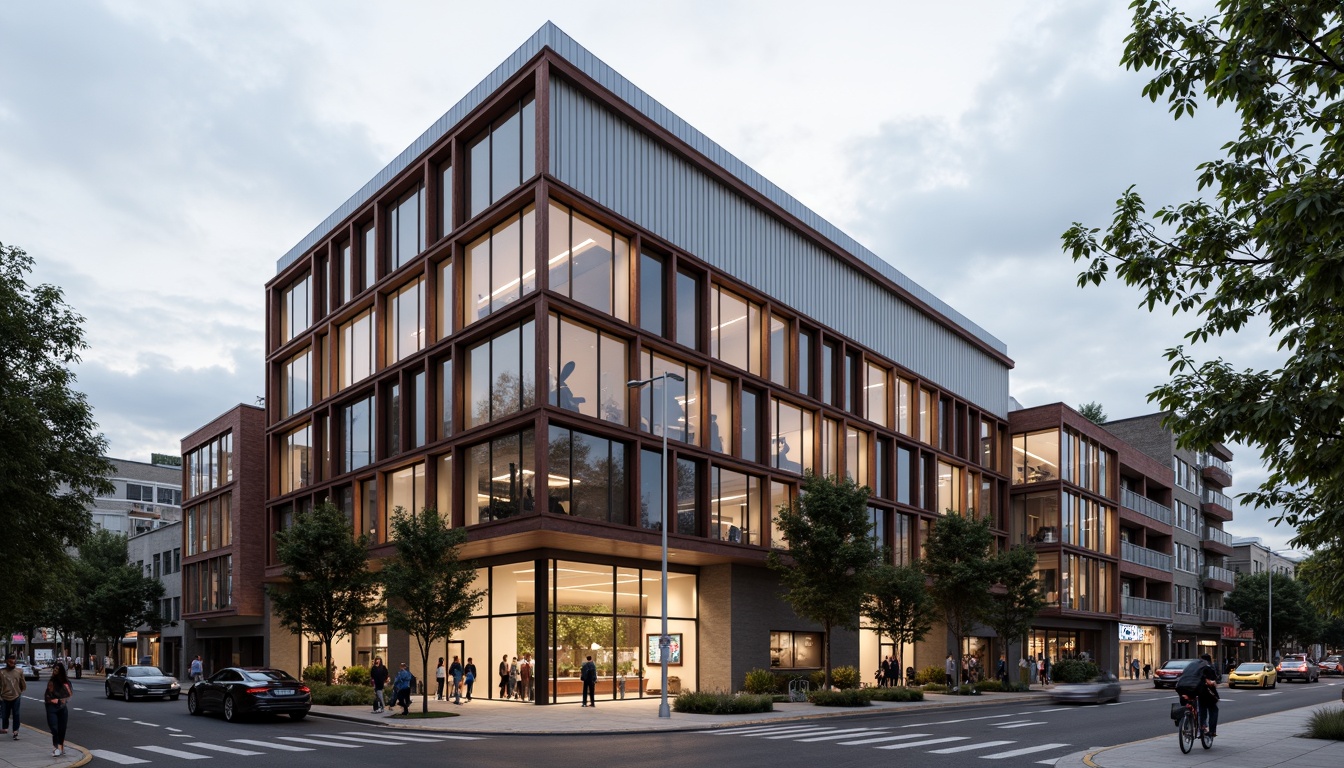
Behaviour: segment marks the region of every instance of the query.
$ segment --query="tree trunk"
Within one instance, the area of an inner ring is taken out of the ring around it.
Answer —
[[[325,672],[326,684],[329,686],[333,684],[334,679],[334,675],[332,651],[332,638],[328,636],[323,638],[325,651]]]
[[[428,660],[430,653],[429,644],[419,637],[417,641],[420,645],[422,660],[422,671],[421,682],[424,687],[422,695],[422,712],[427,714],[428,710]]]
[[[824,625],[825,630],[823,651],[825,656],[824,661],[824,675],[823,688],[829,691],[832,687],[832,672],[831,649],[831,624],[828,620]]]

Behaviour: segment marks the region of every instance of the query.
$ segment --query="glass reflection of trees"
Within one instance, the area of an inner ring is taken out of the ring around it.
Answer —
[[[625,407],[627,372],[626,343],[621,339],[552,314],[550,318],[550,348],[549,403],[563,409],[621,424],[626,424]]]
[[[550,512],[622,524],[627,523],[625,444],[561,427],[551,426],[549,444],[548,508]]]
[[[466,524],[470,525],[532,512],[534,508],[535,498],[534,486],[535,470],[532,465],[534,433],[529,429],[522,432],[501,436],[466,450],[465,489]]]
[[[535,400],[535,343],[534,322],[527,321],[496,336],[472,348],[467,354],[467,377],[468,426],[474,426],[502,418],[532,406]]]

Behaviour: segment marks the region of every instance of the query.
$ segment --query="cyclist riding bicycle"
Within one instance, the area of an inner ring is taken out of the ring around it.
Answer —
[[[1217,736],[1219,694],[1216,686],[1220,677],[1212,665],[1210,655],[1206,654],[1186,666],[1177,680],[1175,688],[1182,701],[1194,697],[1199,703],[1201,726],[1206,727],[1211,738]]]

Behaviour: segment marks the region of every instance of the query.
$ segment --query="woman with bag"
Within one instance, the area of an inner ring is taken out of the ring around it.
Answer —
[[[52,737],[53,748],[51,756],[64,756],[64,744],[68,720],[68,711],[67,704],[72,695],[72,689],[67,676],[64,664],[58,662],[54,668],[44,694],[44,701],[48,724]]]

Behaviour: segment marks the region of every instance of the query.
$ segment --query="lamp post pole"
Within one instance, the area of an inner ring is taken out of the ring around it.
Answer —
[[[1272,553],[1271,558],[1270,566],[1268,570],[1268,607],[1267,616],[1268,620],[1267,643],[1267,663],[1274,664],[1274,659],[1272,636],[1273,627],[1272,616],[1272,590],[1273,576]]]
[[[661,632],[659,640],[659,658],[661,669],[661,698],[658,716],[662,718],[670,718],[670,710],[668,702],[668,675],[670,639],[668,632],[668,524],[667,503],[670,492],[668,485],[668,446],[667,401],[669,397],[667,379],[685,382],[684,377],[671,372],[665,372],[657,376],[642,380],[632,380],[627,383],[628,388],[637,389],[663,379],[662,418],[662,459],[661,476],[662,496],[660,504],[661,518]]]

